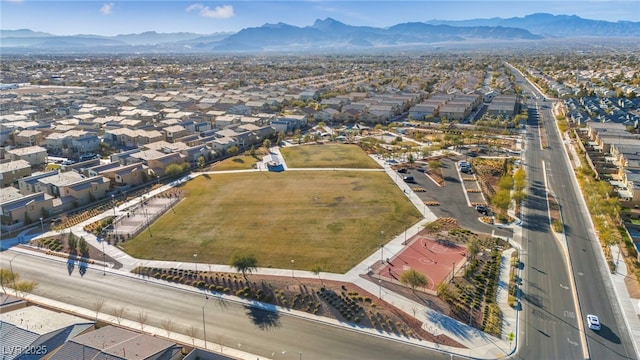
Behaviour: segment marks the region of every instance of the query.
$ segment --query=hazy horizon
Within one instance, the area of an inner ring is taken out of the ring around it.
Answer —
[[[407,22],[424,22],[432,20],[463,20],[498,17],[503,18],[522,17],[536,13],[547,13],[555,15],[575,15],[586,19],[609,21],[640,21],[640,0],[614,1],[491,1],[469,0],[437,1],[321,1],[317,0],[303,1],[226,1],[220,2],[144,0],[132,1],[53,1],[1,0],[0,5],[3,30],[27,29],[59,35],[72,35],[85,34],[109,36],[154,31],[161,33],[187,32],[205,34],[220,32],[236,32],[244,28],[261,26],[267,23],[281,22],[297,26],[311,26],[316,19],[331,18],[350,25],[359,26],[385,27]]]

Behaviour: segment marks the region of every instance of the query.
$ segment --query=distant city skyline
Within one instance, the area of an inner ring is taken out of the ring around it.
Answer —
[[[431,20],[462,20],[499,17],[504,18],[521,17],[535,13],[549,13],[555,15],[576,15],[586,19],[612,21],[640,21],[640,0],[611,1],[581,0],[549,1],[488,1],[482,0],[418,1],[372,1],[368,0],[344,1],[325,1],[319,0],[297,1],[263,1],[259,0],[235,1],[167,1],[149,0],[127,1],[56,1],[0,0],[0,19],[4,30],[28,29],[59,35],[93,34],[109,36],[154,31],[162,33],[187,32],[206,34],[221,32],[235,32],[248,27],[258,27],[268,23],[281,22],[297,26],[311,26],[316,19],[333,18],[349,25],[383,27],[408,22],[423,22]]]

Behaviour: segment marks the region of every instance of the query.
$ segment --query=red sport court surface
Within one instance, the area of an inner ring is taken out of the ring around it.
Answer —
[[[385,258],[385,265],[378,273],[378,275],[392,281],[399,281],[401,274],[408,269],[412,268],[426,276],[428,280],[427,290],[435,290],[438,284],[451,278],[452,271],[455,265],[456,271],[462,267],[466,258],[466,248],[455,244],[446,240],[435,240],[424,237],[420,235],[415,235],[401,252],[390,258],[388,264]]]

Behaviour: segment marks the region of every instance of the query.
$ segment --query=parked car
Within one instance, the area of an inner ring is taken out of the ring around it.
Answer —
[[[601,324],[600,324],[598,316],[590,314],[588,316],[587,314],[587,319],[588,327],[593,330],[597,331],[601,329]]]
[[[397,171],[400,173],[407,173],[408,170],[405,168],[401,168]]]
[[[477,211],[484,215],[488,215],[491,209],[486,206],[480,205],[478,205],[475,207],[476,211]]]

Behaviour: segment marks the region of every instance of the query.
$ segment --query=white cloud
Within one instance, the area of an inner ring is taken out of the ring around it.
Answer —
[[[234,16],[234,11],[232,6],[228,5],[218,6],[211,10],[208,6],[201,5],[203,4],[195,4],[189,5],[186,9],[187,12],[198,11],[199,15],[205,17],[211,18],[222,19],[230,18]]]
[[[114,6],[114,3],[112,2],[110,3],[106,3],[100,8],[100,12],[104,15],[108,15],[112,13],[112,10]]]

